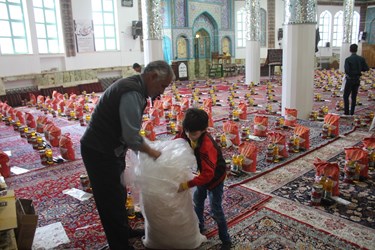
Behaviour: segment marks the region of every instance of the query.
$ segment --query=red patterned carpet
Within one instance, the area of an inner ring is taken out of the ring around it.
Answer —
[[[21,198],[32,199],[36,210],[39,215],[39,221],[38,226],[43,226],[51,224],[55,222],[61,222],[71,242],[71,243],[60,246],[60,249],[76,248],[85,249],[97,249],[98,246],[105,245],[106,239],[98,216],[93,198],[84,202],[62,193],[63,190],[71,188],[81,188],[79,176],[85,173],[85,171],[82,161],[78,160],[69,164],[58,165],[24,174],[22,178],[12,177],[8,178],[7,182],[10,188],[14,188],[17,197]],[[271,197],[244,187],[237,186],[225,190],[223,205],[229,223],[250,212],[255,208],[270,199]],[[211,236],[216,234],[216,224],[209,214],[208,204],[206,204],[206,218],[207,234]]]
[[[331,234],[325,230],[319,230],[304,222],[296,220],[290,217],[268,208],[260,208],[260,209],[234,222],[229,224],[229,231],[234,245],[238,249],[270,249],[274,250],[289,249],[317,249],[321,250],[342,249],[360,249],[355,243],[349,242]],[[220,240],[215,236],[201,246],[201,249],[220,249]]]
[[[17,197],[32,199],[39,216],[39,226],[44,226],[56,222],[61,222],[71,242],[58,247],[58,249],[97,249],[106,244],[106,239],[96,209],[93,199],[83,202],[62,193],[63,190],[70,188],[81,188],[79,176],[86,173],[80,157],[79,140],[86,127],[79,126],[78,121],[69,121],[63,117],[53,118],[49,115],[61,129],[63,133],[69,133],[73,142],[77,160],[49,166],[41,165],[38,152],[31,147],[24,138],[20,138],[18,132],[0,122],[0,150],[9,150],[13,152],[9,165],[22,167],[33,171],[20,175],[13,175],[5,180],[10,188],[15,190]],[[336,140],[323,140],[320,135],[323,122],[316,121],[306,121],[298,120],[300,124],[307,126],[311,129],[310,135],[311,151],[293,154],[288,158],[277,163],[266,163],[265,158],[265,149],[268,143],[267,139],[263,141],[254,141],[258,149],[257,172],[238,176],[230,175],[226,181],[226,186],[223,205],[230,228],[230,232],[236,247],[247,249],[251,245],[253,249],[355,249],[359,247],[354,244],[346,241],[323,230],[315,228],[304,222],[295,219],[268,208],[258,208],[272,197],[237,184],[254,180],[267,173],[282,167],[305,155]],[[269,117],[269,129],[274,131],[276,120],[281,114],[266,112],[265,108],[267,104],[271,104],[274,110],[278,111],[281,94],[280,79],[273,82],[272,92],[275,101],[269,102],[265,93],[266,89],[265,83],[254,87],[255,92],[253,96],[256,106],[249,106],[247,119],[239,122],[239,126],[253,127],[254,114],[263,114]],[[229,117],[229,106],[227,102],[228,91],[238,79],[234,78],[227,82],[220,80],[214,80],[213,85],[217,86],[217,95],[220,105],[212,107],[214,123],[213,133],[223,133],[222,122]],[[209,242],[205,243],[201,249],[219,249],[216,229],[216,225],[210,216],[208,207],[205,214],[208,232]],[[314,110],[317,110],[326,104],[330,112],[336,112],[334,102],[343,97],[330,97],[330,92],[317,87],[315,91],[321,93],[324,101],[314,103]],[[367,91],[361,91],[359,95],[364,104],[356,109],[359,115],[368,115],[370,111],[374,111],[374,100],[366,100]],[[209,97],[210,87],[204,81],[195,82],[195,87],[199,89],[199,95],[202,100]],[[246,85],[239,83],[235,93],[234,103],[238,104],[249,91]],[[353,131],[352,119],[340,119],[340,134],[347,134]],[[164,123],[156,129],[159,139],[170,139],[172,135],[166,135],[166,124]],[[231,147],[223,150],[226,159],[230,159],[232,155],[238,153],[238,147]],[[181,85],[180,93],[191,98],[191,89]],[[19,110],[28,111],[37,116],[41,111],[22,106]],[[288,127],[280,131],[288,138],[293,130]],[[55,156],[60,155],[56,146],[53,150]],[[132,221],[138,227],[141,221]],[[171,89],[167,89],[167,93],[171,94]]]
[[[315,208],[351,221],[365,226],[371,228],[375,228],[375,209],[375,173],[374,168],[370,168],[369,173],[369,178],[355,183],[347,183],[344,181],[345,177],[344,171],[345,161],[345,154],[343,149],[340,153],[328,159],[328,162],[337,162],[340,168],[339,181],[340,198],[350,202],[350,205],[341,204],[336,202],[330,206],[313,206]],[[314,182],[316,171],[313,169],[276,190],[271,194],[278,196],[309,206],[311,201],[311,188]],[[352,146],[355,147],[363,147],[363,143],[358,143]]]

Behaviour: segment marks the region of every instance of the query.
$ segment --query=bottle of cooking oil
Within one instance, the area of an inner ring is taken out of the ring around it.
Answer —
[[[325,190],[324,194],[324,198],[329,199],[333,198],[332,197],[334,183],[331,176],[329,176],[326,180],[324,188]]]
[[[136,217],[135,214],[134,200],[132,195],[131,191],[128,191],[128,193],[126,203],[126,207],[128,218],[129,219],[134,219]]]

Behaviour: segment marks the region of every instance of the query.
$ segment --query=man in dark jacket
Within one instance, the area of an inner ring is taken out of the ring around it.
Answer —
[[[356,104],[356,99],[358,91],[360,84],[360,80],[361,72],[370,70],[364,58],[356,54],[358,49],[358,45],[353,43],[350,47],[350,51],[352,55],[346,58],[344,67],[346,76],[346,80],[343,97],[344,101],[344,115],[354,115],[355,108]],[[349,97],[351,93],[351,108],[349,114]]]
[[[147,98],[162,94],[175,77],[172,68],[164,61],[156,61],[148,64],[143,74],[120,79],[111,85],[102,95],[93,113],[90,123],[81,139],[81,153],[91,184],[98,212],[111,250],[124,249],[134,249],[128,243],[128,238],[136,235],[129,227],[125,204],[127,197],[126,189],[121,182],[121,176],[125,168],[125,156],[128,149],[143,152],[156,159],[162,153],[150,147],[139,133],[142,123],[143,113],[147,103]]]

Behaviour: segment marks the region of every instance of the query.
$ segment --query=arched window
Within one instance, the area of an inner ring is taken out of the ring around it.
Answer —
[[[266,16],[267,18],[266,10],[262,8],[260,8],[260,46],[262,47],[266,47],[266,33],[267,35],[266,28]]]
[[[343,11],[340,11],[335,14],[334,19],[333,30],[333,34],[332,43],[333,47],[341,47],[343,38],[344,26],[343,28],[344,24]],[[356,11],[355,10],[353,14],[352,32],[351,39],[351,43],[358,43],[359,29],[360,14]]]
[[[244,7],[237,11],[236,20],[237,40],[237,47],[246,47],[246,29],[247,31],[246,22],[246,12]],[[265,48],[266,44],[266,33],[267,35],[266,28],[266,15],[267,17],[266,11],[262,8],[260,8],[260,46]]]
[[[360,14],[356,11],[354,11],[353,15],[352,32],[352,40],[351,38],[352,43],[358,43],[359,37],[359,30],[360,18]]]
[[[318,45],[319,46],[321,47],[326,46],[326,43],[331,41],[331,21],[332,17],[331,13],[326,10],[323,12],[322,12],[319,18],[319,23],[320,39],[321,39]]]
[[[237,34],[237,47],[245,47],[246,45],[246,13],[245,8],[241,8],[238,12],[237,10],[236,20]]]
[[[343,22],[344,24],[343,17],[343,11],[340,11],[336,13],[334,17],[332,40],[332,46],[335,47],[341,47],[343,38]]]

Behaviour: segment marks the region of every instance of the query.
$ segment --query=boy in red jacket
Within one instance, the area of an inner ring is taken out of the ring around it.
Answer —
[[[226,175],[226,164],[220,148],[215,141],[207,131],[208,123],[208,114],[203,110],[195,108],[191,108],[186,111],[183,123],[183,131],[175,137],[178,138],[182,138],[188,141],[194,152],[197,162],[199,174],[190,181],[180,184],[178,192],[181,192],[193,187],[196,187],[193,198],[194,202],[195,211],[199,220],[199,225],[201,233],[205,232],[204,225],[204,215],[203,217],[205,198],[209,197],[211,209],[211,213],[218,226],[219,237],[222,242],[222,246],[221,249],[230,249],[231,245],[232,245],[230,237],[227,231],[227,225],[222,205],[222,201],[224,182]]]

